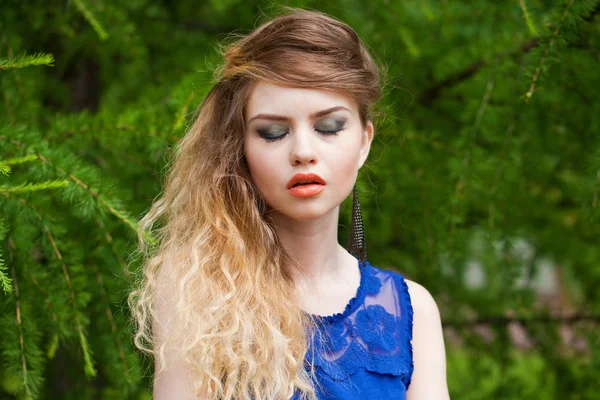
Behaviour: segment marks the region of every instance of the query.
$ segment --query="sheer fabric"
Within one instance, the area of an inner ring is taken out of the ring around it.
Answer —
[[[350,300],[343,312],[328,316],[313,316],[318,322],[319,332],[311,343],[305,361],[315,364],[318,381],[315,385],[319,399],[385,399],[406,400],[406,391],[410,384],[414,368],[412,342],[413,310],[407,284],[400,273],[381,269],[371,265],[368,261],[360,262],[361,280],[355,297]],[[292,399],[300,398],[296,394]]]

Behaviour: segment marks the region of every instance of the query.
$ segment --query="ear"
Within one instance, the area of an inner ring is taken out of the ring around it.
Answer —
[[[363,166],[368,156],[374,135],[374,127],[372,121],[367,121],[365,128],[362,133],[361,140],[361,144],[359,156],[359,170]]]

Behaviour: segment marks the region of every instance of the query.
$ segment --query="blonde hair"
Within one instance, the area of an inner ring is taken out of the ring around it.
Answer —
[[[294,290],[294,281],[285,266],[294,266],[295,262],[282,247],[269,215],[269,208],[251,181],[243,151],[244,109],[254,82],[261,81],[297,87],[319,88],[349,93],[355,99],[363,126],[370,118],[370,106],[381,96],[379,68],[354,30],[344,23],[317,11],[291,9],[223,48],[224,64],[216,71],[218,80],[199,107],[197,118],[176,149],[175,156],[164,183],[164,191],[140,221],[138,234],[139,252],[144,257],[143,272],[128,299],[136,329],[133,340],[139,349],[155,357],[158,365],[157,374],[166,368],[165,348],[174,348],[192,371],[195,393],[214,399],[288,399],[298,390],[302,399],[316,399],[314,370],[308,361],[309,371],[305,370],[305,359],[317,325],[310,314],[303,312],[290,297]],[[157,300],[165,302],[169,301],[170,328],[161,339],[157,341]],[[158,243],[152,247],[146,237],[151,231]]]

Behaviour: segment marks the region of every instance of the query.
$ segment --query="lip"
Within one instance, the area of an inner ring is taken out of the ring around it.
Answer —
[[[302,198],[311,197],[316,195],[324,190],[325,185],[319,184],[311,184],[307,185],[302,185],[294,187],[288,190],[289,194],[295,197]]]
[[[325,186],[326,182],[318,175],[313,173],[297,173],[291,178],[287,184],[287,190],[291,189],[294,184],[298,182],[309,181],[313,181]]]

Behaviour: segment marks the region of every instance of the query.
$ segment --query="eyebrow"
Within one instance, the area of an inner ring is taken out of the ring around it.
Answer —
[[[310,118],[313,119],[326,115],[335,111],[341,110],[345,110],[351,113],[349,109],[343,106],[337,106],[316,112],[310,115]],[[279,121],[286,121],[290,118],[283,116],[271,114],[259,114],[254,116],[248,120],[248,123],[255,119],[265,119]]]

